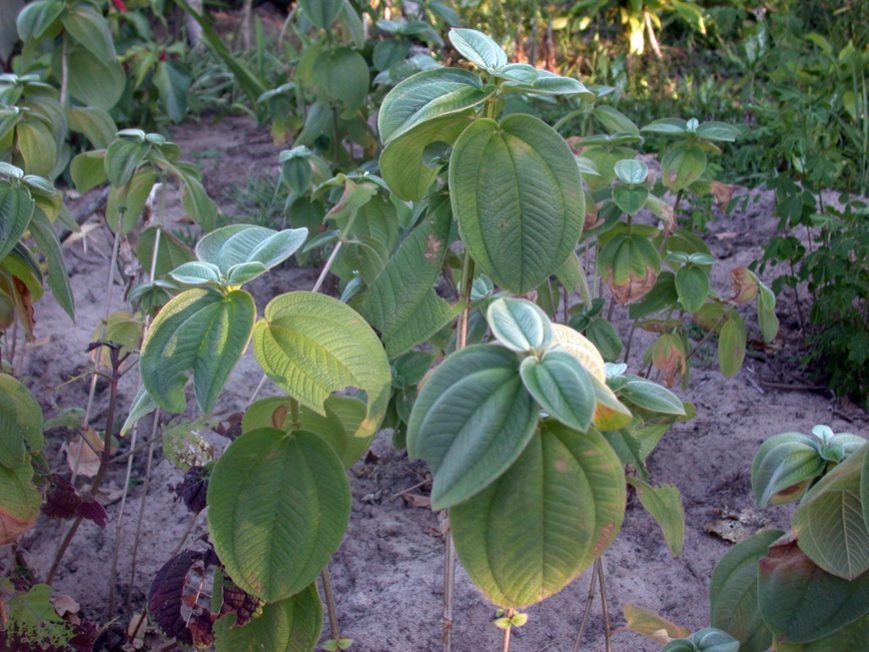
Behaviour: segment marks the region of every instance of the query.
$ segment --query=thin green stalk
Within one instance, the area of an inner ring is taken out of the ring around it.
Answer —
[[[503,631],[503,635],[501,648],[501,652],[509,652],[512,626],[508,625]],[[508,608],[505,612],[505,617],[509,619],[513,617],[514,613],[514,609]]]

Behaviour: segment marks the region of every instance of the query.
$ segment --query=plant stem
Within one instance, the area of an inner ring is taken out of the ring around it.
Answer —
[[[62,40],[61,63],[61,77],[60,98],[60,102],[63,107],[67,107],[69,103],[68,100],[68,78],[69,74],[68,67],[69,51],[68,36],[65,34]]]
[[[727,319],[723,315],[712,328],[704,334],[703,338],[698,343],[687,355],[685,360],[686,364],[696,352],[704,345],[723,323]]]
[[[120,348],[112,345],[104,345],[110,346],[112,369],[112,373],[110,385],[110,396],[106,420],[103,449],[100,456],[100,463],[97,473],[92,482],[90,492],[91,496],[95,496],[104,477],[111,455],[111,442],[113,434],[114,417],[118,396],[118,385],[120,378],[119,368],[124,359],[120,357]],[[46,577],[46,583],[51,584],[59,566],[82,520],[82,516],[78,516],[74,521],[56,552],[55,557]]]
[[[332,639],[337,641],[340,637],[340,628],[337,615],[337,611],[334,599],[331,577],[327,564],[321,572],[321,578],[327,609],[328,617]]]
[[[596,586],[597,566],[595,565],[592,570],[589,582],[589,590],[587,596],[582,618],[575,642],[573,652],[581,652],[583,636],[589,620],[591,609],[593,603]]]
[[[597,569],[597,575],[599,582],[602,606],[602,614],[604,622],[605,648],[605,652],[611,652],[611,631],[609,618],[607,594],[606,589],[604,565],[603,564],[603,558],[599,557],[595,562]]]
[[[132,596],[132,587],[134,586],[141,532],[144,516],[145,506],[150,484],[152,463],[160,412],[158,410],[154,412],[154,417],[146,461],[145,476],[142,491],[131,559],[130,578],[129,583],[130,589],[127,596],[127,609],[129,609],[130,603]]]
[[[509,652],[512,626],[507,626],[503,631],[503,635],[501,648],[501,652]],[[513,617],[514,613],[514,608],[508,608],[505,612],[505,617],[509,619]]]

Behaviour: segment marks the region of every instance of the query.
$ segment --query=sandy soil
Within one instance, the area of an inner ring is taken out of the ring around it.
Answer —
[[[817,423],[829,424],[835,430],[869,435],[869,420],[862,410],[834,403],[828,394],[770,388],[763,383],[805,384],[798,362],[799,353],[792,297],[786,294],[779,301],[782,324],[781,351],[753,353],[736,377],[726,380],[702,355],[694,356],[690,386],[679,394],[697,406],[697,419],[672,428],[649,461],[654,482],[674,482],[683,494],[687,522],[684,554],[672,559],[654,522],[635,501],[629,505],[622,531],[604,557],[611,619],[615,627],[623,625],[622,608],[627,602],[642,605],[694,630],[708,624],[708,583],[714,565],[731,544],[707,532],[707,523],[752,506],[749,472],[755,449],[766,437],[788,430],[807,432]],[[425,480],[425,465],[392,448],[388,433],[380,433],[369,456],[350,471],[354,508],[345,542],[331,564],[342,630],[359,652],[423,652],[439,650],[442,585],[442,544],[436,515],[423,507],[415,507],[397,494]],[[85,406],[88,388],[83,380],[63,384],[89,368],[85,349],[101,315],[109,241],[101,225],[87,237],[87,252],[80,241],[64,247],[79,306],[75,325],[48,298],[37,305],[38,336],[47,339],[28,352],[24,375],[50,416],[65,408]],[[147,448],[136,453],[131,491],[124,507],[115,604],[119,623],[127,626],[130,609],[140,611],[155,571],[172,555],[190,526],[191,518],[171,489],[183,475],[161,455],[158,436],[150,480],[145,491]],[[231,184],[276,173],[276,149],[265,132],[244,118],[230,118],[216,125],[207,121],[182,125],[173,134],[186,157],[198,158],[211,196],[222,197]],[[86,521],[76,537],[57,576],[54,588],[79,600],[83,617],[105,624],[109,576],[121,503],[108,505],[109,525],[102,530]],[[723,264],[714,285],[724,291],[730,267],[747,264],[759,256],[759,246],[773,233],[772,198],[769,192],[753,192],[747,205],[733,215],[712,220],[706,238]],[[528,610],[529,624],[514,633],[513,652],[571,651],[583,609],[590,571],[560,594]],[[499,649],[500,633],[491,623],[495,609],[483,600],[460,569],[457,577],[453,650],[463,652]],[[37,576],[44,577],[60,537],[61,524],[44,518],[19,546]],[[253,284],[259,307],[277,293],[312,287],[317,270],[285,268]],[[219,408],[226,415],[241,408],[261,375],[249,351],[234,372]],[[595,603],[582,650],[604,649],[600,602]],[[613,650],[643,652],[661,647],[629,632],[615,633]],[[66,470],[60,447],[71,432],[60,429],[49,434],[48,457],[54,468]],[[777,508],[742,526],[752,531],[763,524],[784,525],[788,516],[787,508]],[[135,526],[142,499],[146,499],[135,577],[129,584]],[[103,428],[108,391],[99,384],[93,422]],[[136,388],[135,372],[121,382],[124,411]],[[124,465],[118,464],[111,471],[108,488],[117,490],[123,482]],[[194,541],[207,532],[200,514],[187,541]],[[112,293],[112,309],[122,308],[121,287],[117,284]],[[209,437],[219,450],[229,441],[215,433]],[[146,423],[138,435],[139,447],[151,435]],[[635,371],[643,345],[639,340],[631,367]],[[170,219],[179,218],[177,202],[170,202]],[[148,643],[158,650],[162,644],[153,636]]]

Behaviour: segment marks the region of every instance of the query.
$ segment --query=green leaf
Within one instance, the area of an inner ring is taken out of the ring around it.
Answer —
[[[623,305],[637,301],[654,287],[660,268],[660,256],[657,250],[647,237],[638,233],[631,234],[619,234],[611,238],[602,248],[598,257],[598,269],[604,280],[610,288],[617,303]]]
[[[69,54],[68,72],[69,78],[69,91],[72,96],[86,106],[93,106],[107,111],[111,110],[120,99],[126,85],[126,76],[122,67],[114,59],[108,60],[102,60],[96,57],[89,51],[80,46],[72,49]]]
[[[187,114],[187,94],[191,81],[190,76],[181,68],[170,60],[158,62],[153,78],[153,82],[158,89],[161,102],[166,113],[173,122],[181,122]]]
[[[703,149],[698,144],[681,144],[668,149],[662,159],[662,179],[665,186],[672,191],[683,190],[699,179],[706,169],[707,157]]]
[[[261,652],[266,649],[272,652],[309,652],[315,648],[321,634],[323,617],[322,607],[315,583],[290,598],[265,604],[261,614],[240,627],[235,625],[236,615],[230,614],[217,620],[214,626],[216,652]]]
[[[29,191],[23,186],[14,186],[5,182],[0,182],[0,261],[4,258],[17,244],[29,225],[34,211],[35,203]]]
[[[755,500],[760,507],[764,508],[769,504],[779,504],[799,500],[812,481],[823,473],[826,463],[820,454],[816,441],[800,433],[782,433],[766,439],[756,453],[751,472],[751,482]]]
[[[759,610],[757,593],[759,560],[766,556],[768,547],[785,533],[779,530],[764,530],[739,543],[728,551],[715,566],[710,587],[711,625],[729,633],[739,641],[743,652],[767,652],[772,641],[772,634],[763,621]]]
[[[710,286],[708,271],[699,266],[693,265],[684,265],[676,272],[675,281],[675,286],[680,303],[686,312],[691,313],[696,312],[702,308],[709,294]]]
[[[463,28],[452,28],[449,33],[449,40],[459,53],[479,68],[492,72],[498,71],[507,64],[507,56],[503,49],[493,40],[488,36],[476,30]]]
[[[616,205],[620,210],[629,215],[633,215],[640,211],[645,205],[650,193],[648,189],[644,186],[617,185],[613,189],[612,193],[613,199]]]
[[[433,288],[442,271],[442,264],[446,254],[452,219],[448,202],[444,201],[430,211],[426,219],[413,230],[370,287],[361,306],[361,314],[381,333],[388,355],[393,358],[432,336],[449,323],[461,306],[452,307],[443,299],[437,296]]]
[[[25,7],[23,0],[10,0],[0,5],[0,60],[8,61],[18,41],[18,35],[16,21],[18,13]]]
[[[491,602],[503,607],[521,608],[540,601],[564,588],[609,546],[620,528],[625,508],[625,480],[621,463],[604,438],[595,430],[581,434],[554,422],[546,422],[534,436],[518,460],[484,492],[450,509],[451,526],[458,556],[473,582]]]
[[[779,320],[775,313],[776,298],[772,290],[761,284],[759,290],[757,297],[757,311],[759,324],[763,337],[766,342],[772,342],[775,338],[778,332],[779,326]]]
[[[299,428],[318,435],[330,444],[344,465],[348,469],[363,455],[368,448],[373,437],[357,437],[353,435],[365,418],[366,412],[365,403],[356,398],[332,395],[324,403],[325,416],[304,406],[299,409]],[[263,427],[274,428],[287,432],[293,429],[292,418],[292,399],[285,397],[272,397],[255,402],[247,409],[242,420],[242,431],[246,432]]]
[[[655,413],[677,416],[685,416],[684,404],[673,392],[658,384],[635,376],[621,386],[618,392],[619,398],[624,400],[636,406]]]
[[[517,294],[528,292],[556,271],[573,250],[582,230],[585,211],[585,201],[578,170],[572,152],[556,131],[536,118],[521,114],[506,116],[500,123],[487,119],[478,119],[462,133],[454,146],[450,161],[449,182],[453,213],[458,221],[466,247],[483,271],[502,287]]]
[[[629,477],[628,482],[635,487],[639,499],[644,508],[657,522],[663,534],[669,550],[674,557],[680,556],[684,545],[685,525],[685,517],[680,492],[674,484],[668,484],[656,487],[648,484],[638,477]]]
[[[40,251],[45,257],[48,269],[48,285],[57,302],[74,322],[75,319],[75,303],[68,272],[65,265],[58,236],[46,215],[40,210],[36,210],[30,224],[31,234]]]
[[[430,167],[425,161],[425,153],[427,148],[435,144],[453,145],[461,133],[472,123],[473,119],[469,114],[448,114],[419,124],[397,137],[387,144],[381,155],[379,164],[382,177],[397,196],[408,201],[417,201],[423,198],[436,179],[441,166]]]
[[[386,144],[415,126],[439,116],[466,111],[480,105],[495,92],[494,87],[484,89],[480,76],[465,70],[456,68],[439,68],[418,73],[404,80],[394,87],[384,99],[378,115],[378,129],[382,142]]]
[[[94,148],[103,149],[107,148],[114,139],[118,129],[111,117],[105,110],[95,107],[66,107],[66,114],[70,129],[75,132],[83,134],[90,142]]]
[[[605,361],[614,361],[619,357],[623,348],[623,344],[620,337],[612,324],[604,319],[599,317],[591,320],[586,328],[585,333],[588,338],[600,352]]]
[[[627,184],[635,185],[644,183],[648,175],[648,168],[646,164],[640,160],[636,159],[624,159],[618,161],[614,166],[614,171],[617,177],[623,182]]]
[[[718,345],[719,366],[722,374],[726,377],[730,377],[736,374],[741,367],[744,359],[746,347],[746,333],[744,321],[735,314],[725,321],[721,328]]]
[[[625,133],[639,136],[639,130],[635,123],[623,113],[611,106],[602,104],[594,107],[592,114],[609,133],[614,134],[623,134]]]
[[[159,230],[160,237],[154,274],[154,279],[165,275],[182,264],[194,260],[195,256],[193,251],[175,235],[159,227],[154,226],[146,229],[139,235],[136,245],[136,256],[146,273],[150,274],[154,250],[157,240],[157,234]]]
[[[624,617],[626,622],[626,628],[659,643],[664,643],[671,639],[686,637],[690,634],[690,629],[672,623],[653,611],[646,609],[630,603],[626,603],[623,608]]]
[[[487,487],[517,459],[533,434],[537,418],[534,402],[524,389],[519,374],[519,360],[514,353],[495,345],[474,345],[451,355],[436,370],[423,387],[414,406],[408,426],[407,445],[410,456],[425,459],[433,473],[432,508],[439,509],[450,507],[472,496]]]
[[[154,401],[147,392],[144,387],[140,387],[132,402],[129,413],[119,432],[120,436],[125,436],[139,420],[148,414],[158,409],[159,406]]]
[[[107,181],[104,161],[105,155],[105,151],[98,151],[81,152],[73,158],[70,165],[70,174],[77,191],[81,194],[83,194]]]
[[[63,26],[70,36],[98,59],[106,62],[113,61],[116,57],[113,39],[109,25],[104,16],[93,7],[85,3],[80,3],[70,7],[62,14],[61,19]]]
[[[798,537],[801,550],[819,566],[829,573],[847,580],[853,580],[869,571],[869,526],[863,517],[864,506],[861,500],[861,475],[865,460],[869,455],[869,443],[866,443],[846,460],[835,467],[812,487],[793,516],[792,527]],[[866,583],[869,587],[869,574]]]
[[[129,183],[136,171],[145,159],[149,150],[149,146],[146,142],[125,138],[117,138],[106,150],[104,161],[105,173],[110,185],[119,188]]]
[[[16,130],[17,144],[24,162],[24,169],[26,173],[46,177],[50,177],[57,158],[57,148],[54,137],[50,129],[42,120],[34,119],[26,119],[18,123]]]
[[[665,134],[670,135],[681,135],[687,132],[687,123],[685,120],[676,118],[665,118],[656,120],[649,124],[643,127],[640,131]]]
[[[357,51],[349,48],[332,48],[321,53],[314,64],[313,72],[317,84],[327,99],[340,101],[344,104],[345,110],[341,117],[349,117],[356,113],[363,105],[369,89],[369,74],[367,62]]]
[[[492,302],[487,309],[486,318],[493,334],[500,344],[509,350],[522,353],[527,352],[541,352],[551,346],[553,335],[550,320],[540,307],[527,300],[512,298],[501,298]]]
[[[57,20],[65,9],[64,3],[58,0],[39,0],[30,3],[22,9],[17,18],[18,33],[24,42],[36,41],[42,39],[50,29],[55,25]]]
[[[183,208],[201,227],[205,231],[212,230],[217,219],[217,206],[207,193],[199,180],[188,174],[184,174],[179,177],[182,187],[181,199]]]
[[[218,267],[211,263],[199,261],[189,261],[182,264],[170,272],[171,277],[178,282],[187,285],[202,285],[211,283],[216,284],[221,284],[222,279],[220,271]]]
[[[584,433],[591,424],[596,402],[593,382],[580,362],[568,353],[560,351],[549,351],[541,359],[531,356],[524,359],[520,366],[520,373],[524,386],[544,411],[567,426]]]
[[[35,452],[41,451],[44,442],[42,433],[43,417],[41,408],[27,388],[12,376],[0,372],[0,465],[13,470],[24,465],[27,459],[25,442]]]
[[[157,173],[148,166],[137,170],[130,181],[129,188],[122,187],[113,187],[109,192],[106,208],[106,222],[112,231],[116,230],[120,221],[122,234],[128,234],[136,227],[143,212],[145,205],[157,179]]]
[[[190,289],[173,298],[160,312],[152,324],[143,344],[140,360],[140,372],[144,386],[155,402],[170,413],[182,412],[186,405],[184,390],[188,371],[192,372],[196,399],[202,413],[210,413],[227,378],[246,347],[251,335],[256,310],[253,298],[244,291],[236,290],[225,294],[211,289]]]
[[[804,644],[792,644],[784,642],[777,638],[774,642],[776,652],[842,652],[862,649],[869,638],[869,614],[840,629],[827,637]]]
[[[202,238],[196,245],[196,255],[200,260],[215,265],[222,275],[228,276],[234,267],[247,263],[259,263],[262,267],[260,274],[282,263],[295,253],[304,243],[308,233],[306,228],[277,231],[263,227],[245,224],[234,224],[213,231]]]
[[[802,552],[793,539],[788,538],[770,546],[767,556],[759,561],[758,600],[764,621],[774,634],[792,643],[807,643],[830,635],[845,626],[866,615],[869,610],[869,573],[851,582],[826,573]]]
[[[306,15],[314,25],[320,28],[325,29],[329,28],[334,21],[341,9],[343,0],[301,0],[301,5]]]
[[[257,360],[270,379],[291,396],[320,414],[324,414],[324,402],[331,393],[351,386],[367,393],[367,414],[354,435],[363,438],[376,432],[386,412],[390,395],[391,374],[387,357],[376,335],[358,313],[340,301],[324,295],[306,292],[294,292],[275,297],[266,307],[263,319],[256,324],[253,337],[254,350]]]
[[[0,463],[0,495],[2,499],[0,503],[0,545],[16,542],[20,535],[32,527],[39,516],[42,499],[41,494],[32,484],[33,468],[30,463],[25,463],[14,469],[10,469]]]
[[[704,628],[696,632],[687,638],[674,640],[662,648],[661,652],[738,652],[740,648],[739,643],[728,634],[714,628]]]
[[[282,600],[302,591],[312,583],[340,544],[349,519],[351,497],[344,468],[330,446],[316,435],[302,431],[288,434],[275,429],[266,428],[247,433],[232,443],[216,464],[210,477],[207,496],[209,532],[218,556],[235,583],[246,591],[269,602]]]
[[[732,125],[720,122],[711,121],[702,123],[696,130],[697,136],[706,140],[728,142],[735,142],[741,133],[738,128]]]

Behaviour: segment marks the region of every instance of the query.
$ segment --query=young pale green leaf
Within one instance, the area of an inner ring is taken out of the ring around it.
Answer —
[[[650,195],[649,189],[644,186],[618,185],[614,187],[612,192],[613,200],[618,208],[625,213],[629,215],[633,215],[639,212],[645,205]]]
[[[793,515],[792,527],[799,539],[800,549],[815,563],[828,573],[847,580],[853,580],[869,571],[869,526],[862,516],[864,508],[861,497],[861,476],[866,459],[869,455],[869,443],[865,443],[861,448],[823,477],[808,493],[800,506]],[[867,596],[869,596],[869,574],[867,576]]]
[[[389,357],[395,357],[435,334],[455,315],[456,309],[434,293],[433,287],[441,273],[443,260],[446,254],[452,219],[448,200],[444,200],[431,210],[425,220],[413,230],[370,287],[361,306],[361,313],[381,334]]]
[[[342,8],[343,0],[301,0],[301,5],[305,14],[313,24],[322,29],[328,29],[337,17]]]
[[[140,387],[132,402],[128,415],[119,432],[120,436],[125,436],[139,420],[148,414],[158,409],[157,403],[153,400],[144,387]]]
[[[75,320],[75,303],[67,269],[64,262],[59,240],[54,228],[48,218],[40,208],[34,212],[30,225],[31,234],[40,251],[45,257],[48,270],[48,284],[54,298],[72,320]]]
[[[702,308],[709,294],[710,286],[708,271],[700,266],[692,265],[682,265],[675,274],[675,285],[679,301],[686,312],[691,313],[696,312]]]
[[[529,291],[555,272],[574,249],[582,230],[585,211],[585,200],[580,177],[572,152],[558,133],[537,118],[521,114],[506,116],[500,123],[487,119],[478,119],[460,135],[452,151],[449,169],[449,183],[454,215],[458,221],[465,245],[482,270],[503,288],[518,294]]]
[[[527,352],[541,352],[551,346],[553,335],[550,320],[540,307],[527,300],[512,298],[500,298],[491,303],[486,313],[486,319],[496,339],[509,350],[522,353]]]
[[[180,283],[187,285],[202,285],[210,283],[218,284],[222,281],[222,276],[218,267],[211,263],[199,261],[190,261],[182,264],[170,272],[170,276]]]
[[[697,144],[686,143],[677,145],[667,150],[662,159],[662,179],[665,186],[672,191],[683,190],[700,178],[706,168],[707,162],[707,156],[703,149]]]
[[[218,556],[235,583],[248,592],[269,602],[284,600],[310,586],[340,544],[350,515],[350,492],[344,467],[330,446],[317,435],[303,431],[288,434],[277,429],[265,428],[246,433],[232,443],[216,464],[210,478],[207,495],[209,532]]]
[[[644,508],[657,522],[663,534],[669,550],[674,557],[680,556],[684,545],[685,525],[685,517],[680,493],[677,487],[671,483],[657,487],[650,485],[638,477],[629,477],[628,482],[635,487],[639,499]]]
[[[792,643],[806,643],[823,638],[866,615],[869,610],[869,572],[851,582],[827,573],[811,561],[792,538],[785,538],[770,546],[767,556],[760,559],[758,579],[758,601],[763,620],[775,636],[779,636]]]
[[[0,494],[3,498],[0,508],[0,546],[16,542],[20,536],[34,525],[39,515],[42,498],[41,494],[32,484],[33,468],[31,464],[26,463],[14,469],[10,469],[0,463]]]
[[[186,373],[192,371],[196,400],[203,413],[210,413],[228,376],[247,346],[253,326],[256,310],[253,298],[246,292],[239,290],[223,293],[210,289],[190,289],[176,296],[162,309],[152,324],[143,343],[140,360],[140,372],[144,386],[155,402],[166,411],[176,413],[186,408],[184,389],[187,379]]]
[[[525,358],[520,366],[520,374],[526,390],[531,394],[542,409],[565,425],[580,432],[586,432],[591,424],[596,402],[593,381],[581,363],[568,353],[560,351],[549,351],[541,359],[531,356]]]
[[[70,130],[84,135],[94,148],[101,149],[107,148],[114,139],[118,129],[113,119],[105,110],[95,107],[65,107]]]
[[[654,382],[637,377],[632,377],[618,391],[619,397],[632,404],[655,413],[677,416],[685,416],[686,412],[682,401],[670,390]]]
[[[772,290],[761,284],[759,290],[757,297],[757,312],[759,325],[763,336],[766,342],[772,342],[775,338],[778,332],[779,326],[779,320],[775,313],[776,297]]]
[[[424,197],[436,179],[441,166],[430,167],[425,160],[426,149],[435,144],[453,145],[458,137],[473,121],[472,116],[465,114],[447,114],[416,125],[388,143],[382,152],[379,164],[382,177],[397,196],[407,201],[418,201]]]
[[[764,622],[759,611],[757,592],[759,560],[766,556],[768,547],[785,533],[779,530],[764,530],[739,543],[727,552],[715,566],[710,587],[711,625],[727,632],[739,641],[742,652],[767,652],[772,641],[772,634]]]
[[[648,176],[648,167],[643,161],[636,159],[621,159],[614,166],[614,171],[617,177],[626,184],[643,184]]]
[[[76,46],[70,49],[68,69],[69,91],[72,96],[86,106],[96,107],[108,111],[114,107],[122,96],[126,83],[126,76],[122,67],[115,59],[103,60],[98,58],[86,49],[80,46]]]
[[[16,469],[25,464],[27,445],[34,451],[41,451],[43,444],[43,417],[41,408],[27,388],[12,376],[0,372],[0,465],[10,469]]]
[[[4,258],[17,244],[29,225],[34,211],[35,203],[28,189],[20,185],[16,186],[5,182],[0,182],[0,261]]]
[[[213,231],[204,237],[197,243],[195,251],[198,258],[217,267],[221,274],[229,276],[233,268],[243,263],[259,263],[261,267],[260,274],[282,263],[295,253],[304,243],[308,233],[306,228],[277,231],[263,227],[244,224],[234,224]]]
[[[82,152],[73,158],[70,165],[70,174],[77,191],[82,194],[106,182],[107,180],[104,161],[105,151],[96,151]]]
[[[130,182],[137,169],[141,165],[148,153],[149,145],[141,141],[124,138],[118,138],[110,145],[106,151],[104,159],[105,174],[110,184],[118,189]]]
[[[70,7],[62,14],[61,19],[64,29],[76,41],[99,59],[106,62],[114,60],[116,56],[111,30],[108,23],[101,13],[91,6],[85,3],[79,3]]]
[[[489,487],[475,497],[452,508],[450,518],[457,553],[473,582],[491,602],[504,607],[520,608],[534,604],[563,589],[609,546],[620,528],[625,508],[625,480],[620,461],[605,439],[595,430],[582,434],[554,422],[545,422],[526,447],[520,458]]]
[[[425,459],[433,473],[432,505],[435,510],[450,507],[467,499],[486,488],[517,459],[533,434],[538,412],[533,401],[523,387],[519,374],[519,360],[515,354],[499,346],[487,345],[474,345],[449,356],[426,382],[414,405],[408,425],[407,443],[409,455]]]
[[[741,367],[744,359],[746,347],[746,331],[744,322],[739,315],[734,314],[724,322],[721,328],[718,345],[719,366],[722,374],[726,377],[730,377],[736,374]]]
[[[366,437],[376,432],[386,412],[390,395],[391,373],[386,354],[376,335],[360,315],[345,304],[328,296],[307,292],[294,292],[275,297],[266,307],[263,319],[256,324],[253,337],[255,355],[260,365],[272,381],[297,400],[320,414],[324,414],[324,402],[331,393],[351,386],[367,393],[367,415],[353,434],[359,437]]]
[[[800,433],[782,433],[766,439],[756,453],[751,472],[751,480],[754,496],[758,505],[763,508],[770,504],[779,504],[799,500],[812,481],[823,473],[826,463],[820,454],[816,441]]]
[[[704,628],[683,639],[679,639],[672,641],[662,648],[661,652],[738,652],[740,648],[739,642],[734,639],[727,633],[713,628]]]
[[[307,588],[288,598],[275,602],[264,604],[261,614],[251,619],[243,626],[235,626],[236,617],[232,613],[217,620],[214,625],[215,645],[216,652],[260,652],[267,650],[278,652],[309,652],[315,648],[321,632],[323,616],[321,602],[314,583]]]
[[[495,41],[485,34],[476,30],[463,28],[452,28],[449,33],[449,40],[459,53],[479,68],[495,73],[507,65],[507,57],[505,52]]]
[[[623,608],[624,617],[626,622],[625,627],[631,631],[635,632],[659,643],[664,644],[673,639],[688,637],[691,633],[688,628],[674,624],[653,611],[643,608],[631,603],[626,603]]]
[[[479,76],[466,70],[455,68],[439,68],[434,70],[420,72],[404,80],[394,87],[385,98],[378,114],[378,129],[382,142],[386,144],[418,124],[443,115],[465,111],[481,104],[496,91],[494,87],[485,89]]]

